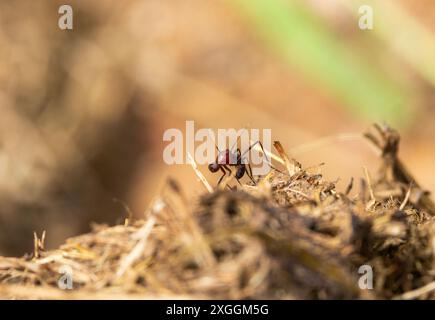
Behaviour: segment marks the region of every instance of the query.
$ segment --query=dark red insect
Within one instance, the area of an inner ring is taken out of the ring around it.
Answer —
[[[234,154],[229,148],[223,151],[219,151],[216,161],[208,165],[208,169],[213,173],[214,173],[220,170],[223,174],[218,181],[218,186],[227,174],[230,175],[233,173],[230,167],[234,167],[236,171],[235,178],[241,186],[240,180],[246,173],[249,178],[256,184],[252,174],[252,169],[249,163],[245,163],[244,158],[245,154],[251,150],[256,144],[260,145],[263,151],[263,154],[267,157],[265,153],[262,145],[260,141],[253,143],[242,155],[239,147]]]

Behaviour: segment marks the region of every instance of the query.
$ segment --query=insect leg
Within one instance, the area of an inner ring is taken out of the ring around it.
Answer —
[[[220,166],[220,170],[224,173],[223,174],[218,181],[217,185],[221,185],[220,184],[225,176],[226,176],[227,172],[221,167],[223,166]]]
[[[251,165],[250,164],[246,164],[247,169],[246,172],[248,176],[255,185],[257,184],[253,177]]]

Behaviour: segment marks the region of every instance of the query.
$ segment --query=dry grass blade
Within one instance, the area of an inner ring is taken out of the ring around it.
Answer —
[[[285,161],[280,157],[276,155],[268,150],[264,149],[258,144],[256,144],[253,148],[257,151],[263,153],[270,159],[272,159],[284,165],[285,163]],[[252,144],[255,142],[251,141],[249,142]]]
[[[290,176],[294,175],[298,170],[299,169],[297,165],[296,165],[294,161],[290,161],[290,160],[284,149],[279,141],[274,141],[273,145],[278,152],[280,156],[284,161],[286,168]]]
[[[42,253],[45,249],[45,241],[46,231],[44,230],[40,238],[39,239],[35,231],[33,234],[34,238],[34,252],[33,254],[34,258],[39,258],[41,255],[41,251]]]
[[[121,261],[119,268],[116,272],[116,277],[122,277],[126,271],[134,262],[140,258],[144,250],[146,245],[147,239],[151,231],[154,226],[156,221],[155,217],[151,216],[143,227],[139,232],[142,237],[138,242],[131,252]]]
[[[416,299],[426,294],[428,294],[434,291],[435,291],[435,281],[432,282],[422,287],[415,290],[409,291],[401,295],[395,297],[392,299],[399,300],[411,300]]]
[[[366,210],[370,210],[375,206],[376,202],[376,198],[372,187],[372,183],[370,175],[368,171],[367,167],[364,166],[363,168],[369,192],[370,197],[370,201],[366,204]]]
[[[196,163],[190,153],[188,152],[187,154],[189,159],[189,163],[192,167],[195,173],[199,179],[210,193],[213,192],[213,189],[208,182],[204,176],[199,170],[196,164]]]
[[[404,199],[401,205],[400,204],[399,210],[404,210],[404,209],[408,202],[411,192],[412,189],[412,185],[410,185],[408,189]]]

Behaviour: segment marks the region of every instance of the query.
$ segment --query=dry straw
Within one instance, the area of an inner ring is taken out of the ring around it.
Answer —
[[[145,219],[111,227],[95,225],[92,232],[68,240],[58,250],[44,251],[44,234],[40,240],[35,234],[35,249],[32,257],[20,258],[0,258],[0,294],[1,298],[50,299],[183,299],[187,298],[254,299],[348,299],[371,298],[420,299],[435,298],[434,282],[435,228],[433,205],[425,192],[412,178],[397,158],[397,134],[393,130],[377,127],[380,137],[371,136],[382,157],[380,172],[370,178],[367,169],[357,197],[349,197],[353,183],[343,192],[336,189],[334,183],[326,180],[318,173],[311,173],[289,158],[280,144],[274,144],[280,154],[273,159],[281,159],[288,172],[272,172],[255,183],[231,189],[212,188],[192,160],[192,168],[207,190],[197,201],[188,201],[177,182],[170,179],[146,213]],[[357,271],[361,265],[370,265],[375,271],[374,290],[364,290],[358,286],[360,276]],[[59,271],[65,265],[73,270],[74,290],[58,289]],[[232,184],[234,180],[230,177],[224,183]]]

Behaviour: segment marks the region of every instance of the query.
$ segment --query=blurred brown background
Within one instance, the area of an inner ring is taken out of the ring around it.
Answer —
[[[340,0],[318,1],[274,0],[266,4],[261,0],[213,1],[189,0],[69,1],[74,11],[74,30],[58,29],[58,8],[64,1],[0,1],[0,255],[19,255],[32,250],[32,231],[47,230],[47,247],[57,246],[67,237],[87,231],[92,221],[112,224],[122,221],[128,214],[118,199],[124,203],[139,217],[168,175],[175,177],[190,196],[203,191],[189,165],[167,167],[162,161],[163,131],[171,127],[183,129],[186,120],[194,120],[197,127],[226,128],[272,128],[273,139],[279,140],[305,167],[325,162],[322,172],[330,179],[340,178],[340,185],[345,185],[350,177],[361,177],[364,164],[373,172],[378,162],[368,146],[359,139],[341,139],[336,135],[362,132],[375,120],[390,120],[387,112],[381,116],[371,109],[354,113],[352,102],[330,92],[352,92],[358,84],[341,80],[339,73],[325,77],[321,62],[323,52],[341,52],[334,49],[338,42],[351,57],[357,57],[382,75],[383,83],[398,81],[409,94],[407,121],[397,124],[402,134],[401,157],[422,185],[435,191],[435,125],[435,60],[422,58],[434,52],[435,8],[433,1],[385,1],[390,7],[377,7],[374,30],[364,31],[358,29],[358,4]],[[283,22],[287,16],[270,17],[275,2],[304,9],[299,21],[298,11],[289,9],[289,30],[278,31],[268,27],[271,21]],[[287,48],[299,40],[286,37],[312,25],[314,29],[306,29],[307,46]],[[331,70],[352,69],[352,59],[342,65],[338,56]],[[272,6],[261,15],[251,15],[248,11],[264,5]],[[312,46],[320,56],[306,54],[309,63],[301,64],[300,59]],[[200,168],[213,184],[217,177]],[[366,94],[363,88],[354,94]],[[369,1],[376,5],[381,1]]]

